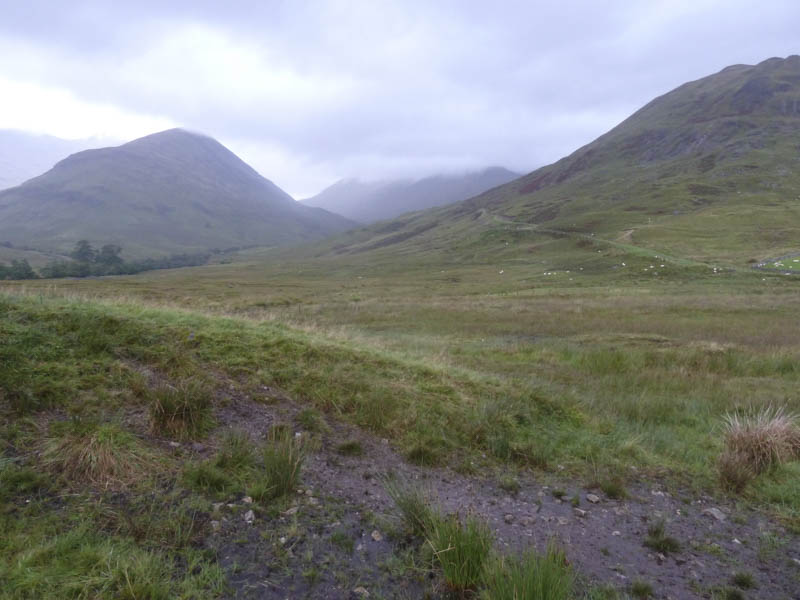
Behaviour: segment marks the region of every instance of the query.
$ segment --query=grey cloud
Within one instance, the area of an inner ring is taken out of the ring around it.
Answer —
[[[770,56],[794,53],[800,5],[793,1],[764,2],[756,9],[741,0],[648,1],[494,2],[210,2],[44,2],[36,0],[9,10],[0,22],[0,40],[25,50],[19,61],[0,60],[0,74],[65,87],[81,98],[169,118],[189,128],[251,145],[268,144],[303,162],[290,182],[254,157],[255,166],[290,191],[303,188],[302,171],[319,170],[308,178],[406,175],[493,164],[524,170],[556,159],[602,133],[645,102],[687,80],[698,78],[737,62],[755,63]],[[214,65],[216,43],[221,53],[230,52],[232,65]],[[180,37],[196,29],[198,46]],[[225,76],[241,71],[241,80]]]

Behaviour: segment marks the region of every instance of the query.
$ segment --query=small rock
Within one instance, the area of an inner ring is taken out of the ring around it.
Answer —
[[[319,500],[317,498],[313,497],[309,497],[308,499],[308,503],[311,505],[317,505],[319,504]]]
[[[726,515],[718,508],[713,507],[702,510],[702,514],[707,515],[712,517],[718,521],[723,521],[726,519]]]
[[[285,516],[290,516],[295,514],[298,512],[299,508],[298,506],[294,506],[281,513]]]
[[[687,561],[685,558],[677,557],[675,559],[676,564],[680,566],[680,565],[684,565]]]
[[[211,523],[212,530],[213,532],[217,532],[219,531],[221,526],[220,522],[216,520],[213,520],[209,523]]]
[[[588,511],[580,509],[581,508],[574,508],[573,511],[575,515],[581,518],[585,518],[587,516],[588,512]]]
[[[740,545],[743,543],[741,541],[736,538],[735,538],[731,541],[735,544]]]
[[[586,500],[591,503],[596,504],[600,502],[601,501],[599,497],[596,495],[591,493],[586,495]]]
[[[567,525],[569,522],[569,520],[565,517],[558,517],[558,524],[561,525]]]
[[[612,536],[621,536],[621,532],[616,530],[614,531],[612,531]]]
[[[246,523],[251,524],[253,523],[255,519],[255,515],[253,511],[252,510],[248,510],[243,517]]]
[[[212,506],[214,512],[219,512],[224,505],[224,503],[222,502],[216,502],[218,503],[213,503]]]
[[[506,524],[510,524],[513,523],[514,519],[514,516],[511,514],[507,514],[505,515],[504,516],[504,520]]]
[[[370,595],[368,591],[363,587],[360,586],[353,589],[353,593],[359,597],[362,598],[368,598]]]
[[[520,524],[524,526],[524,527],[528,527],[533,524],[534,520],[530,517],[527,517],[527,516],[520,519]]]
[[[379,542],[383,539],[381,533],[377,530],[373,530],[371,534],[372,539],[377,542]]]
[[[248,496],[246,496],[241,500],[245,503],[248,504],[252,504],[253,502],[253,501],[252,497]]]
[[[665,495],[663,491],[655,490],[651,490],[651,495],[659,497],[663,497]]]
[[[282,537],[279,538],[279,542],[281,545],[285,545],[287,538],[282,536]]]
[[[666,559],[666,556],[662,553],[658,553],[657,552],[656,557],[658,564],[662,564]]]
[[[178,442],[174,441],[170,441],[169,444],[170,447],[174,448],[178,448],[182,445]]]
[[[313,490],[309,489],[308,488],[305,492],[305,495],[308,496],[312,496],[313,494]]]
[[[356,551],[362,551],[364,548],[363,544],[361,544],[359,543],[356,547]]]

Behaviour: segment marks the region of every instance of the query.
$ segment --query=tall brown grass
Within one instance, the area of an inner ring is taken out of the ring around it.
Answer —
[[[797,415],[788,412],[782,407],[768,406],[750,414],[728,413],[724,418],[724,428],[725,448],[718,461],[719,473],[724,486],[739,492],[754,477],[790,460],[800,457],[800,428]]]

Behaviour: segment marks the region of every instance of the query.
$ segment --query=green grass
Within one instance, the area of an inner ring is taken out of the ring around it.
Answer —
[[[331,543],[332,543],[340,548],[348,554],[352,554],[355,542],[352,537],[343,531],[337,530],[331,534]]]
[[[208,432],[213,426],[211,399],[211,392],[203,381],[192,378],[178,380],[173,384],[164,384],[156,386],[150,393],[150,421],[152,430],[157,434],[183,440],[199,438]]]
[[[55,423],[50,427],[51,435],[42,440],[40,456],[43,466],[57,477],[62,477],[72,485],[94,485],[106,490],[123,488],[148,475],[155,465],[154,453],[146,448],[129,432],[124,430],[116,423],[86,422],[76,419],[70,422]]]
[[[336,452],[343,456],[361,456],[364,454],[364,450],[360,442],[356,440],[350,440],[339,444],[336,448]]]
[[[785,277],[762,282],[760,275],[732,273],[718,279],[681,266],[666,280],[644,282],[610,267],[623,261],[631,267],[644,259],[618,253],[598,254],[567,239],[549,240],[536,259],[551,261],[558,251],[562,265],[583,274],[574,282],[548,279],[526,268],[509,266],[501,279],[488,263],[440,264],[399,259],[373,264],[352,259],[325,264],[281,265],[247,264],[210,267],[115,280],[113,290],[103,281],[59,282],[58,294],[78,289],[93,294],[130,294],[127,300],[105,304],[51,300],[43,295],[15,302],[1,326],[20,342],[0,349],[10,367],[1,373],[9,401],[19,412],[69,405],[80,388],[80,406],[143,402],[149,396],[141,367],[157,371],[171,386],[193,373],[224,373],[257,397],[260,385],[276,387],[307,404],[299,425],[308,431],[329,416],[345,419],[394,442],[412,461],[425,465],[443,464],[455,453],[464,464],[494,461],[543,470],[565,467],[567,475],[582,476],[596,468],[605,473],[663,473],[708,490],[717,488],[716,458],[722,448],[721,419],[726,413],[773,402],[791,411],[800,409],[793,394],[798,377],[799,335],[794,318],[800,303]],[[789,492],[791,464],[774,475],[759,476],[745,494],[759,502],[769,487],[772,506],[793,520],[799,514]],[[206,314],[146,305],[168,303],[199,305]],[[102,331],[94,325],[99,317],[106,324]],[[354,291],[363,299],[356,304],[351,301]],[[27,289],[45,289],[42,281]],[[291,295],[293,303],[276,302]]]
[[[171,504],[168,497],[160,497],[156,503],[124,509],[119,503],[104,503],[102,498],[74,490],[62,494],[58,482],[42,474],[39,465],[23,466],[7,459],[0,459],[0,533],[4,542],[0,547],[0,598],[7,600],[73,598],[216,598],[225,588],[221,569],[192,546],[200,527],[196,514],[186,506]]]
[[[400,513],[405,528],[408,533],[421,539],[425,538],[431,532],[434,522],[438,517],[438,513],[432,506],[431,498],[418,487],[405,482],[398,481],[394,479],[386,479],[383,483],[388,496],[392,499]]]
[[[452,590],[462,596],[477,589],[483,579],[485,564],[490,554],[492,545],[492,534],[487,525],[474,516],[467,516],[463,521],[455,515],[435,517],[427,533],[427,541],[431,548],[436,561],[440,567],[446,584]]]
[[[260,495],[261,499],[278,498],[292,493],[298,486],[302,467],[307,451],[304,440],[295,436],[291,431],[281,430],[271,432],[262,452],[264,467],[263,491]]]
[[[564,552],[551,545],[543,555],[530,551],[518,557],[508,557],[497,560],[489,567],[485,576],[485,587],[481,597],[487,600],[567,600],[574,597],[575,579],[571,568],[568,564]]]
[[[551,544],[541,556],[532,549],[519,556],[494,556],[492,548],[493,535],[487,525],[475,515],[468,515],[463,519],[456,515],[446,515],[428,495],[415,485],[391,478],[384,480],[384,487],[396,506],[406,533],[420,540],[424,540],[450,591],[461,597],[471,597],[478,594],[483,598],[500,600],[505,599],[557,600],[571,598],[575,582],[573,571],[569,566],[563,551]]]
[[[654,591],[653,586],[648,582],[641,580],[636,580],[632,582],[630,589],[631,595],[635,598],[642,600],[653,597]]]
[[[680,551],[681,546],[678,540],[666,534],[664,520],[660,520],[648,527],[648,534],[644,541],[644,545],[660,553],[667,554]]]
[[[751,573],[743,571],[737,571],[731,578],[731,583],[735,586],[742,589],[750,589],[756,587],[755,578]]]

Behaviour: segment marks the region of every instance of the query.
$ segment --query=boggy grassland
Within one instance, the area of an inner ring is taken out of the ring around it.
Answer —
[[[385,440],[401,462],[431,473],[449,472],[465,481],[494,481],[508,494],[551,488],[578,505],[588,489],[621,506],[656,486],[682,502],[688,515],[696,499],[724,509],[742,528],[742,543],[759,552],[762,570],[782,579],[757,597],[788,597],[800,569],[782,549],[800,528],[800,466],[791,447],[756,471],[721,478],[719,457],[726,451],[725,415],[751,415],[768,407],[800,412],[799,297],[795,277],[677,261],[613,246],[543,236],[524,254],[506,252],[507,240],[499,237],[486,255],[467,262],[445,260],[441,256],[308,258],[250,254],[235,263],[117,278],[4,284],[0,301],[0,402],[2,406],[2,597],[99,597],[245,597],[250,588],[234,583],[245,562],[226,563],[220,546],[207,541],[227,528],[218,501],[244,512],[243,495],[254,498],[255,518],[266,523],[260,541],[285,550],[270,555],[274,597],[314,597],[321,590],[371,589],[376,597],[417,597],[452,592],[502,597],[499,587],[516,567],[488,556],[482,524],[467,519],[459,526],[476,550],[463,560],[477,575],[460,588],[433,543],[452,546],[452,524],[441,514],[415,534],[429,543],[416,547],[396,524],[393,548],[358,567],[349,559],[360,528],[392,530],[377,513],[363,512],[360,526],[329,489],[322,519],[342,523],[328,545],[285,555],[286,515],[302,477],[277,493],[277,471],[292,471],[292,448],[285,468],[271,464],[286,426],[308,435],[306,454],[333,452],[331,443],[359,450],[359,442],[336,438],[341,423],[369,440]],[[730,583],[724,546],[702,536],[691,549],[724,565],[717,580],[671,583],[648,571],[649,582],[586,566],[591,577],[571,589],[573,595],[681,597],[682,589],[702,597],[729,597],[745,588]],[[232,426],[229,411],[243,402],[269,408],[289,401],[295,410],[277,415],[261,438]],[[559,549],[519,560],[559,562]],[[663,515],[669,527],[680,528],[681,512]],[[233,529],[243,548],[256,541]],[[643,542],[629,548],[631,554],[647,553]],[[300,520],[310,540],[315,524]],[[473,561],[494,565],[487,575]]]

